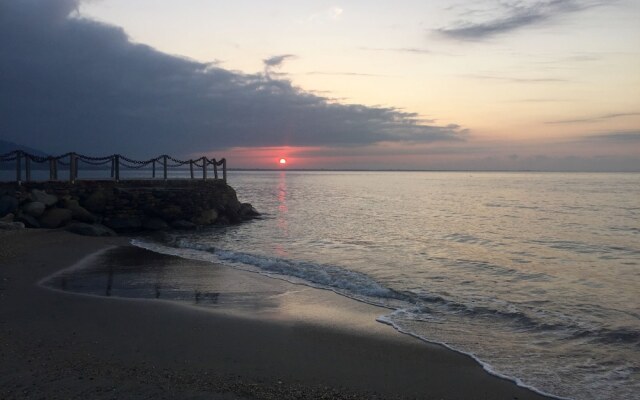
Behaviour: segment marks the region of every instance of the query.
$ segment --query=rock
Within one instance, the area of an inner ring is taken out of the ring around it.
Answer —
[[[28,214],[23,213],[16,217],[16,221],[21,222],[28,228],[40,228],[41,226],[37,219],[37,218],[34,217]]]
[[[168,230],[170,228],[168,224],[163,220],[159,218],[148,218],[143,221],[143,225],[142,226],[145,230],[156,231]]]
[[[0,217],[0,222],[5,222],[9,223],[14,221],[15,216],[13,213],[9,213],[7,214],[1,218]]]
[[[36,217],[36,218],[41,216],[44,212],[46,207],[44,203],[38,201],[35,201],[27,203],[21,207],[23,212],[31,216]]]
[[[78,234],[88,236],[117,236],[116,232],[109,228],[103,225],[99,224],[90,224],[79,222],[73,222],[65,227],[65,230]]]
[[[136,231],[142,229],[142,223],[139,217],[131,216],[123,216],[121,217],[114,217],[107,219],[105,217],[104,224],[117,232],[128,231]]]
[[[238,212],[239,216],[244,219],[250,219],[261,215],[260,214],[250,203],[242,203]]]
[[[184,230],[191,230],[196,229],[197,225],[191,222],[184,220],[176,220],[171,223],[171,227],[175,229]]]
[[[10,213],[13,213],[17,209],[19,204],[18,200],[14,197],[9,195],[4,195],[0,197],[0,218]]]
[[[170,205],[160,210],[158,214],[162,219],[170,221],[182,218],[183,212],[180,206],[176,205]]]
[[[31,194],[32,199],[36,202],[42,202],[46,207],[50,207],[56,204],[58,200],[57,196],[49,194],[42,190],[32,189]]]
[[[21,222],[0,222],[0,230],[18,230],[25,229],[25,225]]]
[[[63,199],[62,204],[68,209],[72,211],[72,218],[75,220],[91,224],[96,222],[96,217],[83,207],[80,206],[77,200],[69,199]]]
[[[218,213],[217,211],[213,209],[208,209],[210,210],[203,210],[199,216],[192,219],[192,222],[198,225],[210,225],[214,223],[218,217]]]
[[[97,213],[101,213],[103,212],[108,201],[108,197],[106,193],[102,190],[97,190],[92,193],[83,203],[84,208],[91,212]]]
[[[231,224],[231,220],[225,215],[222,215],[216,220],[216,224],[219,225],[227,225]]]
[[[72,214],[71,210],[60,208],[52,208],[47,210],[39,220],[41,227],[46,228],[57,228],[63,225],[68,222],[72,219]]]

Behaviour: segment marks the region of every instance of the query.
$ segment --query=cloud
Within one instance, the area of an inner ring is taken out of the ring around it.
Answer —
[[[621,117],[632,116],[639,116],[640,112],[629,112],[625,113],[613,113],[596,116],[590,117],[581,118],[573,119],[567,119],[550,121],[544,122],[547,124],[563,124],[584,123],[588,123],[599,122],[605,120],[613,119]]]
[[[307,72],[306,75],[322,75],[343,76],[350,76],[371,77],[383,77],[388,75],[372,74],[367,73],[349,72],[332,72],[314,71],[310,71],[312,72]]]
[[[618,131],[601,133],[599,134],[585,135],[579,138],[578,141],[585,142],[603,142],[624,144],[627,143],[640,143],[640,130],[636,131]]]
[[[558,18],[563,15],[572,14],[607,3],[603,1],[552,0],[543,1],[524,1],[504,2],[500,3],[500,15],[481,21],[474,21],[466,20],[459,22],[453,26],[437,29],[436,32],[446,37],[459,40],[482,40],[494,36],[522,29],[526,27],[538,25]]]
[[[408,53],[415,54],[431,55],[435,53],[431,50],[419,48],[377,48],[361,47],[358,49],[368,51],[392,52]]]
[[[53,153],[71,151],[99,154],[118,152],[136,156],[170,152],[176,155],[219,150],[241,146],[360,146],[389,141],[407,142],[459,141],[465,139],[465,131],[458,125],[425,124],[418,115],[391,107],[372,107],[356,104],[340,104],[327,97],[297,88],[286,79],[272,79],[268,73],[247,74],[223,69],[219,65],[203,63],[163,53],[148,46],[132,43],[122,29],[74,15],[78,3],[68,0],[0,0],[0,134],[2,138]],[[264,59],[265,67],[276,68],[294,55],[284,54]]]
[[[314,23],[326,21],[334,22],[338,22],[342,17],[344,13],[344,9],[339,6],[334,6],[329,8],[313,14],[308,17],[303,23]]]
[[[342,15],[344,11],[342,8],[338,7],[332,7],[329,12],[332,19],[336,20],[340,18]]]
[[[295,58],[296,56],[292,54],[286,54],[282,55],[277,55],[263,60],[263,63],[268,67],[277,67],[281,66],[284,61],[288,59]]]
[[[508,82],[519,83],[563,83],[570,82],[569,80],[561,78],[543,78],[513,77],[501,76],[485,75],[470,74],[466,75],[461,75],[468,78],[483,80],[492,80]]]

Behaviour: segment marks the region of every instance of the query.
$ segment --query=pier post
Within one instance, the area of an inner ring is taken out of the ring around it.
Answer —
[[[119,163],[120,155],[116,155],[118,154],[114,155],[114,159],[113,163],[114,167],[114,177],[116,182],[119,182],[120,180],[120,167]]]
[[[227,180],[227,175],[226,162],[226,158],[224,158],[222,159],[223,175],[223,180],[226,184]]]
[[[202,159],[203,167],[203,180],[206,180],[207,178],[207,166],[208,162],[207,158],[203,156]]]
[[[152,178],[155,178],[156,176],[156,162],[155,158],[152,162]]]
[[[167,157],[165,154],[163,157],[164,164],[163,162],[163,172],[164,180],[167,180]]]
[[[22,179],[22,169],[21,165],[22,151],[18,151],[16,154],[16,181],[20,186]]]
[[[218,171],[217,166],[217,162],[214,158],[214,160],[212,160],[212,162],[214,169],[214,178],[217,179],[218,179]]]
[[[79,163],[80,159],[74,152],[74,181],[77,180],[79,171]]]
[[[75,166],[76,160],[75,153],[71,152],[69,156],[69,181],[72,185],[75,181],[75,177],[74,174],[76,170]]]
[[[32,181],[31,180],[31,169],[30,156],[27,154],[25,154],[25,166],[26,182]]]
[[[49,180],[51,181],[55,180],[54,177],[55,162],[56,162],[54,158],[51,155],[49,158],[48,156],[49,166]]]
[[[195,162],[191,159],[189,160],[190,172],[190,178],[193,179],[194,179],[194,175],[193,162]]]

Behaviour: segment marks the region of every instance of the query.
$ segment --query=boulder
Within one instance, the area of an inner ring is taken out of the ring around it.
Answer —
[[[260,213],[249,203],[242,203],[238,212],[239,216],[243,219],[249,219],[254,218],[260,216]]]
[[[46,207],[45,204],[39,201],[34,201],[27,203],[21,207],[24,213],[37,218],[41,216],[44,212]]]
[[[103,221],[106,226],[118,232],[127,231],[136,231],[142,229],[142,222],[140,218],[135,216],[122,216],[118,217],[113,217],[106,219]]]
[[[200,213],[200,215],[192,219],[192,222],[198,225],[210,225],[214,223],[218,217],[218,212],[214,209],[208,209],[210,210],[205,210]]]
[[[21,213],[15,219],[16,221],[21,222],[28,228],[40,228],[41,226],[37,219],[29,214]]]
[[[25,229],[25,225],[21,222],[0,222],[0,230],[18,230]]]
[[[196,229],[197,225],[191,222],[184,220],[178,220],[171,222],[171,227],[175,229],[182,230],[191,230]]]
[[[183,212],[180,206],[176,205],[170,205],[160,210],[159,210],[158,214],[162,219],[170,221],[179,219],[183,216]]]
[[[72,214],[71,210],[60,208],[52,208],[47,210],[39,220],[41,227],[46,228],[57,228],[69,222],[72,218]]]
[[[42,190],[32,189],[31,193],[31,197],[35,202],[39,202],[43,203],[46,207],[50,207],[54,205],[58,202],[58,197],[54,195],[49,194]]]
[[[0,197],[0,218],[10,213],[13,213],[17,209],[19,204],[18,200],[14,197],[9,195],[4,195]]]
[[[14,221],[15,217],[16,216],[12,213],[10,213],[0,218],[0,222],[7,222],[9,223]]]
[[[151,217],[153,218],[148,218],[143,221],[143,226],[142,224],[143,229],[153,231],[158,231],[167,230],[170,228],[168,224],[163,220],[159,218],[157,218]]]
[[[97,213],[101,213],[103,212],[108,201],[108,197],[104,190],[97,190],[87,197],[83,204],[84,208],[91,212]]]
[[[63,204],[65,208],[71,210],[73,219],[79,221],[87,223],[92,223],[96,222],[96,217],[83,207],[80,206],[77,200],[67,198],[62,200],[62,204]]]
[[[65,230],[78,234],[88,236],[117,236],[116,232],[109,228],[103,225],[99,224],[90,224],[79,222],[73,222],[65,227]]]

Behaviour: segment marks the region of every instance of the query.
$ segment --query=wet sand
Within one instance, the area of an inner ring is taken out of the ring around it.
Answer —
[[[384,399],[405,398],[428,399],[541,399],[546,398],[488,374],[472,359],[437,345],[426,343],[399,333],[374,319],[388,311],[351,300],[331,292],[298,285],[220,266],[160,255],[129,247],[127,238],[92,238],[54,231],[29,230],[17,232],[0,232],[0,399],[112,398],[303,399]],[[84,260],[89,265],[101,264],[103,271],[115,268],[110,287],[104,275],[97,279],[100,294],[89,296],[49,289],[36,284],[44,278]],[[137,267],[142,268],[163,267],[149,272],[158,278],[149,281],[160,299],[117,299],[119,283]],[[202,285],[183,295],[183,302],[164,301],[172,291],[166,285],[173,277],[165,274],[189,274],[202,277]],[[107,251],[102,259],[85,258],[96,252],[117,246],[126,246]]]

